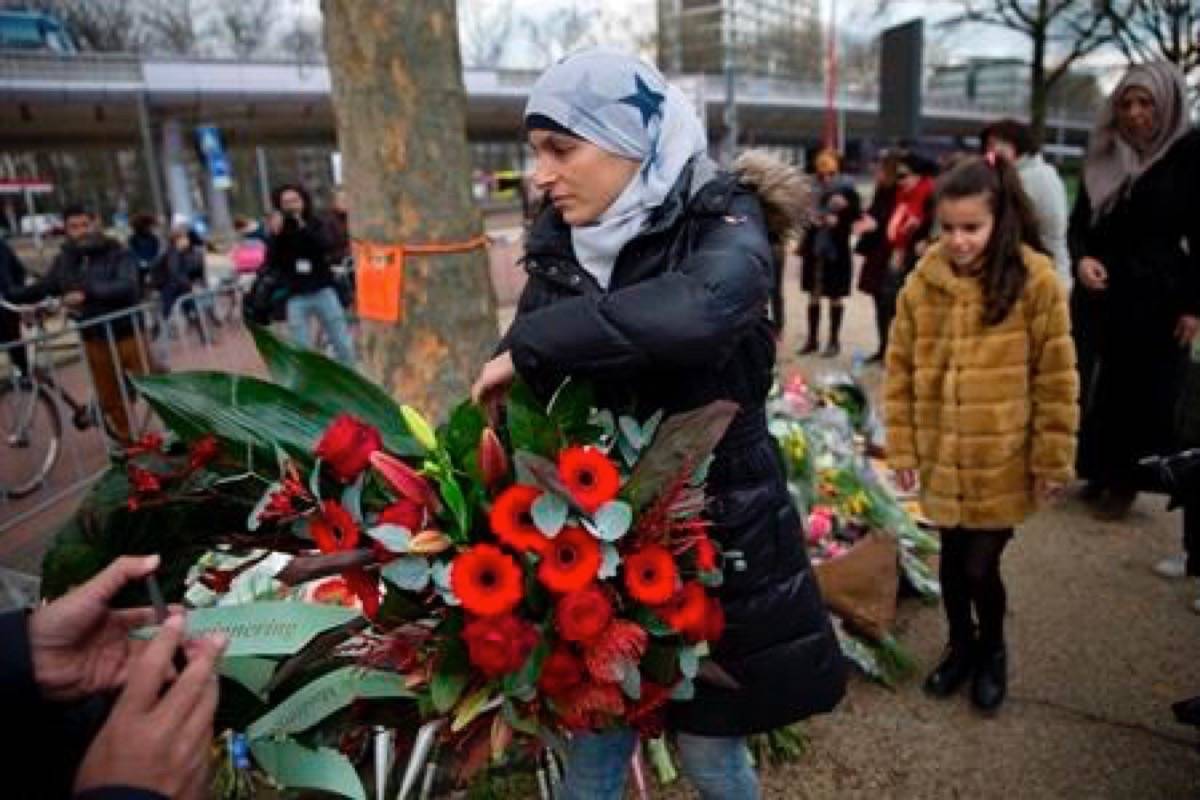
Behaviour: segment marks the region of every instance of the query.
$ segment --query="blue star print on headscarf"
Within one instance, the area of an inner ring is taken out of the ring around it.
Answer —
[[[665,98],[664,94],[654,91],[642,80],[641,76],[634,73],[636,90],[633,94],[620,98],[619,102],[633,106],[641,112],[643,125],[648,128],[651,121],[654,117],[662,115],[661,107]]]

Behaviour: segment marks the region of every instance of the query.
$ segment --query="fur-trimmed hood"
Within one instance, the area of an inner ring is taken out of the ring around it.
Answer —
[[[801,170],[762,150],[749,150],[740,155],[734,163],[733,171],[742,184],[754,190],[759,197],[763,208],[769,236],[772,242],[779,242],[792,238],[799,238],[801,233],[800,226],[806,215],[811,202],[810,187]]]

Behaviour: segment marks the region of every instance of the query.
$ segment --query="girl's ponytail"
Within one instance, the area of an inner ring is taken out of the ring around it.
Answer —
[[[1023,244],[1045,253],[1031,206],[1014,166],[1004,158],[990,154],[982,157],[970,157],[961,161],[939,178],[936,187],[937,200],[985,196],[993,215],[994,227],[983,258],[982,282],[985,302],[983,321],[985,325],[995,325],[1006,318],[1023,291],[1028,275],[1021,250]]]

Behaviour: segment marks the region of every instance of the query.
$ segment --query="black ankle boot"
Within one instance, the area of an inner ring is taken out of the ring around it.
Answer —
[[[993,712],[1003,703],[1007,692],[1007,659],[1006,648],[1002,645],[980,655],[972,684],[971,699],[976,708],[985,712]]]
[[[924,686],[926,692],[936,697],[948,697],[959,689],[973,673],[975,666],[975,649],[973,644],[968,642],[951,642],[947,646],[939,663],[932,673],[927,677]]]

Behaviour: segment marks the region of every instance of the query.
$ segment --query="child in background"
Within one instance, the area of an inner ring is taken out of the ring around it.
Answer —
[[[942,529],[940,576],[950,639],[943,658],[924,685],[929,693],[943,698],[972,678],[971,700],[982,711],[995,711],[1006,697],[1008,659],[1003,631],[1007,597],[1000,573],[1000,558],[1015,529],[1039,504],[1056,499],[1073,476],[1078,410],[1078,383],[1066,298],[1050,258],[1042,253],[1034,219],[1014,168],[1002,159],[967,158],[937,181],[934,206],[942,234],[927,250],[900,293],[886,359],[885,407],[889,463],[903,489],[919,486],[924,513]]]

